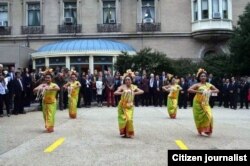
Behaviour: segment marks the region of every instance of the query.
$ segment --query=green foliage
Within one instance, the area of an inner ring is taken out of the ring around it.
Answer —
[[[226,55],[227,54],[211,55],[207,56],[195,63],[192,59],[185,58],[177,59],[170,59],[164,54],[157,51],[153,51],[149,48],[145,48],[136,54],[138,55],[131,56],[126,53],[124,53],[117,58],[117,62],[115,65],[115,69],[122,73],[126,72],[127,69],[131,69],[134,71],[139,71],[141,74],[144,69],[148,73],[160,74],[164,71],[178,76],[187,76],[188,74],[192,74],[196,73],[199,68],[204,68],[208,73],[212,73],[218,77],[228,75],[230,75],[230,71],[232,71],[231,62],[230,56]]]
[[[199,64],[200,63],[194,62],[190,59],[186,58],[180,58],[182,59],[173,60],[174,72],[175,73],[179,76],[185,76],[189,74],[196,73],[198,68],[199,68]]]
[[[250,73],[250,4],[249,2],[245,9],[244,13],[240,16],[239,15],[239,20],[237,24],[237,27],[234,28],[234,32],[231,38],[230,43],[231,58],[232,66],[232,72],[235,74],[243,75],[248,74]]]
[[[125,52],[124,51],[122,55],[119,55],[118,59],[117,57],[117,61],[114,66],[115,69],[120,72],[123,73],[128,69],[130,69],[133,67],[131,66],[133,61],[133,56],[129,55]]]
[[[212,73],[214,75],[222,77],[223,76],[229,75],[231,70],[232,70],[231,65],[230,56],[225,54],[213,54],[215,55],[210,55],[203,58],[204,59],[200,62],[199,66],[205,68],[208,73]]]
[[[156,51],[152,51],[152,49],[150,48],[146,48],[141,50],[139,50],[141,51],[136,54],[138,55],[130,56],[126,53],[124,53],[117,58],[117,62],[115,65],[115,69],[122,73],[123,73],[128,69],[132,69],[133,71],[137,71],[141,72],[145,69],[147,73],[151,73],[160,74],[162,71],[173,72],[174,70],[172,66],[172,60],[166,57],[166,55],[160,52]]]

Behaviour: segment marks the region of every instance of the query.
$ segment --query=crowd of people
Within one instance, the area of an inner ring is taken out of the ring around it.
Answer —
[[[29,107],[31,103],[35,102],[36,96],[33,92],[34,88],[44,82],[44,75],[42,69],[30,72],[28,68],[16,70],[13,66],[9,70],[4,68],[0,63],[0,116],[3,117],[3,104],[4,104],[9,117],[11,113],[15,115],[25,113],[23,107]],[[162,106],[167,105],[169,91],[164,90],[164,86],[171,85],[170,78],[174,77],[176,81],[182,89],[179,93],[178,103],[178,107],[186,109],[189,105],[192,107],[193,103],[194,94],[188,92],[188,88],[197,82],[196,76],[190,74],[184,77],[179,77],[163,72],[161,75],[149,74],[144,71],[142,73],[136,72],[132,82],[132,83],[145,92],[141,95],[135,97],[135,106]],[[121,96],[115,96],[114,93],[123,82],[123,76],[117,71],[113,76],[111,71],[95,71],[93,74],[89,72],[76,73],[76,78],[82,86],[80,87],[77,105],[78,108],[85,107],[90,107],[97,104],[97,106],[102,107],[104,102],[108,107],[110,106],[117,107]],[[246,77],[235,79],[235,77],[228,78],[214,79],[213,74],[208,74],[208,82],[218,87],[220,92],[217,94],[212,94],[209,101],[210,106],[218,105],[219,107],[223,106],[226,108],[230,108],[235,109],[244,107],[248,110],[249,96],[249,83]],[[63,68],[60,70],[54,70],[52,74],[52,81],[58,85],[60,89],[58,92],[57,96],[59,100],[58,105],[58,110],[65,110],[68,106],[68,91],[63,87],[70,79],[70,74],[72,69]],[[25,101],[21,103],[20,101]]]
[[[198,132],[208,135],[212,134],[213,120],[211,110],[216,104],[220,107],[222,106],[236,110],[239,102],[242,109],[245,106],[247,110],[250,99],[250,93],[248,76],[237,79],[234,77],[228,78],[214,79],[212,74],[207,75],[206,71],[202,69],[195,75],[190,74],[185,77],[180,77],[164,72],[160,75],[151,73],[149,74],[144,71],[141,73],[129,70],[123,75],[116,71],[113,76],[111,69],[103,72],[95,70],[93,74],[89,72],[77,73],[73,67],[72,69],[64,68],[55,70],[51,69],[31,71],[27,68],[17,70],[13,67],[6,71],[0,63],[0,117],[3,117],[3,106],[5,105],[6,112],[8,117],[12,114],[16,115],[21,114],[25,114],[24,107],[30,107],[31,103],[36,102],[40,103],[43,113],[46,128],[48,132],[53,132],[55,115],[57,108],[60,110],[69,109],[69,117],[73,119],[77,118],[77,108],[85,107],[89,108],[96,103],[98,107],[102,107],[104,102],[107,107],[114,107],[118,106],[118,121],[121,135],[129,138],[134,136],[133,123],[133,116],[134,106],[150,106],[161,107],[166,105],[170,118],[175,119],[178,107],[186,109],[190,105],[193,109],[194,116]]]

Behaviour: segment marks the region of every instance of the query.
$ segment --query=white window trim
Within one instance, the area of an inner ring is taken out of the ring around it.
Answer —
[[[60,25],[64,25],[64,3],[67,2],[75,2],[76,4],[76,8],[77,12],[76,10],[77,14],[76,13],[77,17],[77,24],[82,24],[82,14],[81,10],[82,12],[81,7],[82,1],[80,0],[60,0],[58,1],[59,5],[59,10],[60,14],[59,15],[59,23]]]
[[[116,17],[116,24],[117,24],[121,23],[121,4],[120,0],[114,0],[115,2]],[[101,11],[99,17],[100,15],[99,20],[99,24],[104,24],[103,17],[103,0],[99,0],[99,11]]]
[[[159,5],[160,7],[160,2],[157,2],[160,0],[154,0],[154,12],[155,10],[154,14],[155,18],[154,19],[154,23],[160,22],[160,9]],[[142,23],[142,0],[137,0],[137,23]]]
[[[12,14],[11,9],[11,3],[9,1],[5,0],[4,0],[0,2],[2,4],[7,4],[7,10],[8,8],[7,15],[8,19],[7,17],[8,25],[9,28],[12,24],[11,19],[12,21],[11,16],[11,12]]]
[[[202,19],[202,15],[201,0],[197,0],[198,6],[198,20],[194,20],[194,9],[193,5],[195,0],[191,0],[192,4],[191,2],[192,19],[192,23],[193,22],[199,21],[206,20],[206,19]],[[232,0],[227,0],[228,6],[228,18],[225,20],[231,20],[232,22]],[[213,19],[213,7],[212,0],[208,0],[209,4],[208,3],[209,13],[209,18],[207,19],[211,20]],[[222,0],[219,0],[219,11],[221,15],[221,19],[219,20],[223,20],[224,19],[223,16],[223,11]],[[139,1],[141,0],[137,0]]]
[[[40,26],[44,25],[43,24],[43,8],[44,0],[23,0],[23,19],[24,17],[23,21],[23,25],[28,26],[28,3],[40,3]]]

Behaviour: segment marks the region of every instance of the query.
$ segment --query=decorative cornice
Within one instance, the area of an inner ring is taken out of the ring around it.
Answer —
[[[87,34],[83,33],[69,34],[49,34],[51,35],[45,34],[31,34],[29,35],[29,39],[30,41],[35,40],[54,40],[73,39],[87,39],[106,38],[113,39],[132,38],[155,38],[174,37],[192,37],[192,34],[189,32],[172,33],[156,32],[146,32],[128,33],[124,33],[116,32],[114,33],[99,33]],[[3,35],[5,36],[0,36],[0,41],[21,41],[26,40],[26,35]]]

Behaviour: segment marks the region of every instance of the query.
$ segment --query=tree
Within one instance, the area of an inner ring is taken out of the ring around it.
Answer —
[[[127,72],[126,71],[127,69],[131,69],[132,67],[133,58],[132,56],[127,54],[127,52],[123,52],[123,54],[118,56],[117,61],[114,66],[116,70],[120,72],[121,73]]]
[[[248,3],[243,14],[240,17],[239,15],[239,20],[237,24],[237,27],[234,28],[234,31],[230,41],[231,60],[234,74],[242,75],[246,75],[250,73],[250,3]]]
[[[226,54],[214,54],[207,56],[203,58],[199,65],[199,66],[205,68],[209,74],[210,72],[218,77],[223,77],[227,75],[230,75],[230,71],[232,71],[231,61],[230,60],[230,56]]]
[[[146,69],[147,73],[152,73],[159,74],[163,71],[171,72],[171,74],[174,70],[172,66],[172,60],[171,60],[165,56],[167,55],[157,51],[154,51],[150,48],[146,48],[141,50],[135,55],[134,56],[130,56],[126,53],[124,53],[117,58],[117,62],[115,65],[116,70],[117,70],[122,73],[123,73],[128,69],[132,69],[133,71],[137,71],[141,72]]]
[[[199,68],[199,63],[197,62],[193,62],[192,59],[184,58],[180,58],[182,59],[173,60],[174,72],[175,73],[177,74],[175,75],[182,76],[186,76],[187,74],[191,74],[196,73],[198,68]]]

